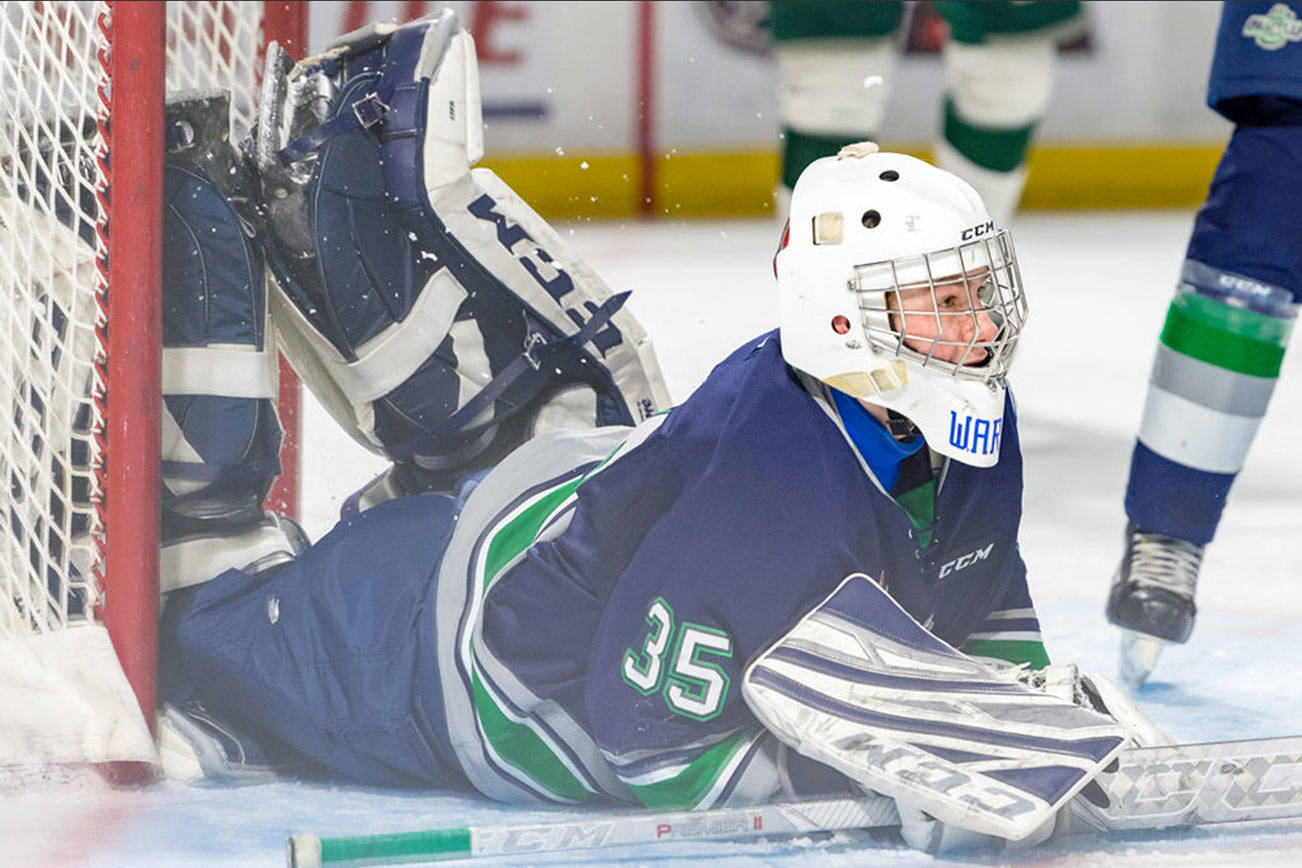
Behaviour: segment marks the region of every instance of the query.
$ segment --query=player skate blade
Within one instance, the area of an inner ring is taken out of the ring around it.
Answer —
[[[1142,686],[1154,669],[1164,644],[1163,640],[1143,633],[1121,629],[1120,676],[1129,689],[1135,690]]]

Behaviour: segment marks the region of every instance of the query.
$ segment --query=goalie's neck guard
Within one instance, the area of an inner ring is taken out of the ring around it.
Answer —
[[[789,220],[775,261],[783,354],[789,364],[854,397],[902,414],[915,424],[934,451],[971,465],[988,468],[998,461],[1008,367],[1028,310],[1011,237],[993,223],[976,193],[962,180],[929,164],[901,154],[877,153],[875,146],[865,142],[810,164],[793,190]]]

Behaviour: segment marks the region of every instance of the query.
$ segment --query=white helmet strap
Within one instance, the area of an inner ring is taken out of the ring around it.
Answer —
[[[887,427],[891,434],[898,438],[903,438],[913,436],[919,433],[918,427],[907,417],[893,410],[887,409],[888,416]]]

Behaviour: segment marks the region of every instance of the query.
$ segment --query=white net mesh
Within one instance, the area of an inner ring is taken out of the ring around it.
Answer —
[[[107,185],[100,165],[107,148],[99,126],[108,116],[101,97],[109,85],[102,65],[104,4],[5,4],[0,23],[0,269],[0,445],[0,473],[8,490],[0,537],[0,639],[50,631],[87,617],[96,592],[93,571],[99,556],[99,524],[94,508],[99,492],[95,472],[101,453],[95,438],[100,422],[94,399],[104,391],[96,366],[101,351],[96,331],[103,279],[95,264],[104,254],[100,199]]]
[[[169,94],[177,91],[222,87],[231,89],[232,141],[238,141],[248,133],[255,116],[256,84],[261,71],[262,45],[262,2],[168,2],[166,87]]]
[[[112,4],[92,2],[37,2],[0,5],[0,476],[6,491],[0,502],[0,640],[48,632],[93,619],[105,542],[97,509],[102,502],[103,395],[114,386],[103,378],[105,292],[112,279],[112,263],[107,262],[106,167],[113,151],[107,105]],[[235,135],[246,135],[252,120],[262,39],[262,2],[169,2],[167,20],[167,91],[228,87],[231,91]]]

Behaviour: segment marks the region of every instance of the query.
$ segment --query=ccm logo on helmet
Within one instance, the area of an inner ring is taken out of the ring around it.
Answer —
[[[985,223],[963,230],[960,237],[962,241],[968,241],[982,236],[988,233],[995,231],[995,222],[992,220]]]

